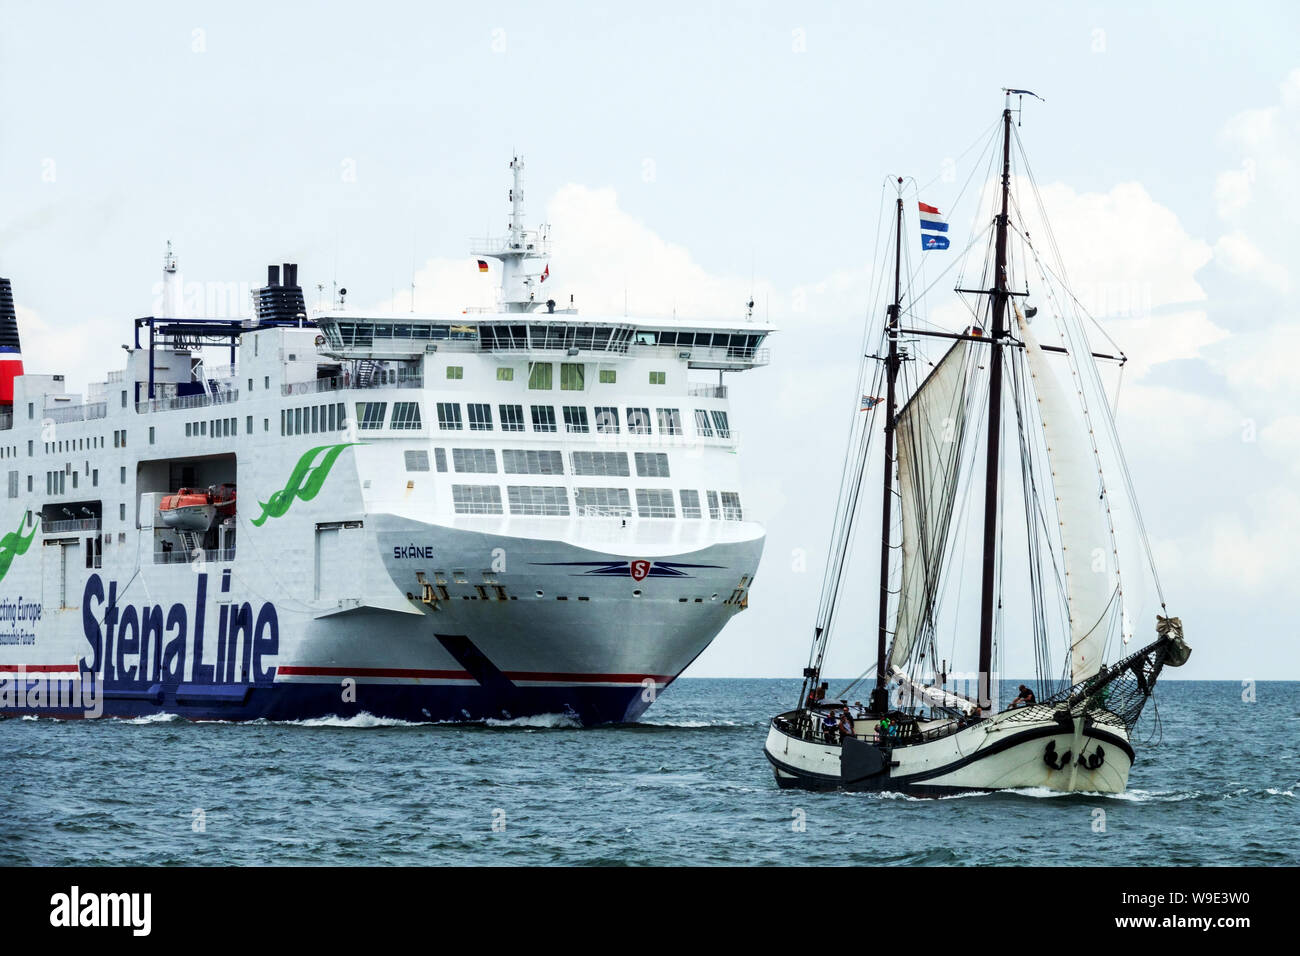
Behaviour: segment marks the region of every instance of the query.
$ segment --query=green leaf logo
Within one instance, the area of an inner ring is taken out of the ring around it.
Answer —
[[[259,502],[263,510],[261,515],[251,520],[251,524],[259,527],[270,518],[278,518],[285,514],[295,499],[310,501],[317,495],[339,455],[347,448],[360,442],[320,446],[310,449],[299,459],[283,489],[274,492],[266,502]]]
[[[27,535],[22,535],[22,530],[27,521],[27,516],[25,512],[21,515],[17,529],[0,537],[0,581],[5,577],[14,559],[27,551],[36,533],[37,525],[34,520],[31,528]]]

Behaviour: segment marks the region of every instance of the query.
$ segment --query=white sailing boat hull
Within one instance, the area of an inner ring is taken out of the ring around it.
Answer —
[[[955,793],[1035,788],[1067,792],[1123,793],[1135,755],[1123,726],[1096,725],[1077,719],[1065,725],[1054,719],[1026,720],[1022,713],[1008,711],[950,734],[928,741],[880,747],[871,736],[857,736],[846,743],[799,736],[780,716],[771,723],[764,750],[780,786],[820,790],[887,791],[922,796],[941,796]]]

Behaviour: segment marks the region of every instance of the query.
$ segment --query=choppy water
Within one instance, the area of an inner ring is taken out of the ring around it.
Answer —
[[[1250,703],[1238,682],[1163,682],[1157,694],[1164,741],[1140,747],[1127,794],[1106,797],[1030,791],[929,800],[883,795],[819,794],[778,790],[761,751],[768,718],[791,704],[797,681],[684,679],[674,684],[639,724],[578,730],[552,719],[491,726],[392,725],[373,720],[284,724],[193,724],[182,721],[0,721],[0,864],[867,864],[1295,864],[1300,862],[1300,682],[1260,682]]]

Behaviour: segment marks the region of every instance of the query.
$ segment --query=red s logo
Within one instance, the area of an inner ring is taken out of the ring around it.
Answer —
[[[652,563],[643,559],[630,562],[630,573],[633,580],[639,582],[645,579],[649,572]]]

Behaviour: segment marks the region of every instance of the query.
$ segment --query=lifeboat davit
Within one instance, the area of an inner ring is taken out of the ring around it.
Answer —
[[[182,488],[174,494],[165,496],[162,500],[159,510],[161,521],[166,527],[181,531],[198,532],[206,531],[212,524],[217,511],[210,492],[191,488]]]

